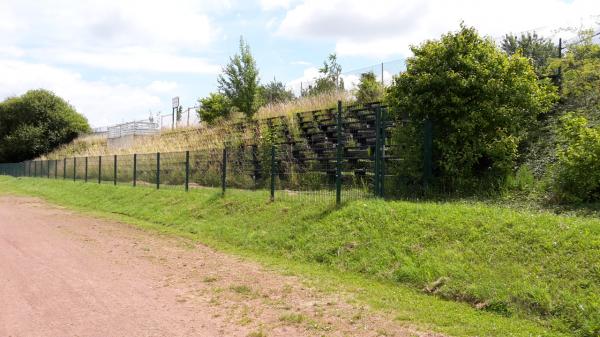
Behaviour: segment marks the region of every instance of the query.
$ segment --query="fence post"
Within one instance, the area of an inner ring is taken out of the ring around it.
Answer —
[[[76,157],[73,157],[73,181],[76,181]]]
[[[53,178],[57,179],[58,177],[58,159],[56,159],[55,162],[55,177]]]
[[[66,158],[63,158],[63,180],[66,180]]]
[[[275,160],[275,152],[276,150],[275,145],[272,145],[271,150],[271,160],[270,181],[270,200],[274,202],[275,196],[275,167],[276,169]]]
[[[432,131],[432,124],[431,120],[427,119],[424,123],[424,137],[423,156],[424,154],[423,163],[423,186],[426,191],[429,187],[432,175],[432,145],[433,140]]]
[[[335,170],[336,198],[336,205],[340,206],[341,202],[341,178],[342,173],[341,171],[342,157],[342,153],[343,149],[342,142],[341,118],[342,110],[342,104],[341,100],[338,100],[338,106],[336,118],[336,132],[337,136],[336,149],[336,166]]]
[[[386,165],[386,159],[385,161],[386,155],[386,130],[387,118],[388,118],[386,109],[382,109],[380,113],[381,122],[380,125],[381,126],[380,131],[380,153],[381,157],[380,166],[380,194],[381,198],[385,198],[385,187]]]
[[[85,160],[85,165],[84,182],[87,183],[88,181],[88,158],[86,155]]]
[[[376,124],[376,128],[375,126],[376,131],[375,150],[375,166],[374,179],[375,177],[374,186],[374,193],[376,197],[381,197],[381,175],[380,177],[381,169],[380,171],[381,165],[381,145],[380,147],[381,138],[380,140],[381,135],[380,131],[381,125],[381,109],[379,105],[375,110]]]
[[[102,157],[100,154],[98,157],[98,183],[101,184],[102,178],[101,180],[102,172]]]
[[[189,151],[186,151],[185,158],[185,191],[187,192],[189,189],[189,167],[190,161],[189,163],[190,158],[190,154]],[[188,111],[188,118],[189,116],[189,109]]]
[[[160,152],[157,152],[156,157],[156,165],[157,163],[156,172],[156,188],[159,189],[160,187]]]
[[[117,155],[114,155],[114,161],[113,159],[114,167],[114,171],[113,176],[114,184],[116,187],[117,183],[117,164],[118,166],[117,159]]]
[[[137,177],[137,154],[134,154],[133,157],[133,187],[137,186],[136,185]]]
[[[47,179],[50,179],[50,162],[51,162],[50,160],[46,160],[47,166]]]
[[[227,161],[227,148],[226,145],[223,149],[222,162],[222,195],[224,195],[226,190],[226,181]]]

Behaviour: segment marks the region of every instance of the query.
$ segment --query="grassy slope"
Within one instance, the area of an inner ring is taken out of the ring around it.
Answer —
[[[102,185],[0,177],[0,191],[39,195],[53,202],[85,210],[127,216],[128,221],[191,237],[213,246],[249,256],[311,276],[322,287],[343,285],[348,289],[360,290],[359,297],[370,304],[392,312],[400,319],[455,335],[522,336],[574,334],[592,337],[600,323],[600,220],[582,217],[566,217],[512,210],[483,204],[356,201],[336,211],[327,205],[295,200],[266,203],[267,196],[253,192],[231,191],[225,199],[211,189],[195,190],[187,194],[182,191]],[[435,296],[423,295],[421,289],[441,278],[445,280]],[[444,301],[438,297],[454,299],[471,304]],[[473,304],[484,306],[485,310],[471,309]]]

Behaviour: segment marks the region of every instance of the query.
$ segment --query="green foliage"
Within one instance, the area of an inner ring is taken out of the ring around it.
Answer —
[[[454,336],[560,336],[561,332],[569,335],[595,337],[600,331],[600,220],[592,217],[558,216],[548,212],[517,211],[495,205],[473,202],[388,202],[377,200],[360,200],[335,209],[326,203],[292,198],[266,203],[267,193],[231,190],[221,199],[219,189],[201,188],[188,192],[65,182],[42,179],[9,179],[0,177],[0,190],[32,194],[71,206],[122,215],[156,224],[157,228],[191,236],[206,243],[214,243],[248,253],[281,258],[286,266],[299,262],[308,263],[307,270],[317,270],[320,266],[366,280],[357,294],[369,293],[383,281],[389,285],[389,292],[370,295],[384,303],[393,303],[390,310],[406,320],[421,322]],[[431,295],[428,302],[414,294],[424,290]],[[460,307],[450,301],[438,301],[437,297],[467,304]],[[522,318],[529,318],[529,324],[523,324]],[[405,287],[413,288],[414,292],[405,292]]]
[[[259,83],[259,72],[255,60],[250,51],[249,45],[245,42],[243,38],[240,38],[239,53],[230,58],[230,62],[223,68],[223,73],[217,78],[219,89],[231,102],[232,106],[236,108],[250,118],[255,114],[259,107],[259,103],[257,98]]]
[[[328,56],[328,60],[324,61],[323,66],[319,70],[321,77],[315,78],[315,82],[313,85],[309,85],[302,94],[305,95],[316,95],[328,93],[339,90],[344,90],[344,82],[341,77],[342,67],[337,61],[337,55],[333,53]]]
[[[373,72],[361,73],[361,75],[356,94],[357,103],[362,104],[378,101],[381,99],[384,90],[383,86],[376,78],[375,74]]]
[[[467,187],[478,179],[489,180],[493,185],[513,170],[518,154],[518,147],[536,121],[538,115],[547,111],[556,99],[555,90],[548,82],[539,81],[528,59],[518,55],[508,56],[497,48],[491,40],[481,38],[475,29],[462,26],[458,32],[445,34],[440,40],[432,40],[412,49],[414,56],[407,59],[407,71],[394,78],[393,84],[388,90],[387,97],[397,116],[407,115],[409,120],[417,123],[429,119],[433,122],[435,175],[452,188]]]
[[[273,80],[267,84],[259,86],[259,93],[261,105],[266,104],[278,103],[282,103],[293,100],[295,96],[293,92],[287,89],[283,83],[279,81]]]
[[[232,108],[231,103],[226,95],[219,93],[210,93],[208,97],[202,98],[198,100],[200,106],[196,111],[201,121],[205,122],[210,125],[214,124],[218,119],[223,118],[228,118]]]
[[[57,147],[72,140],[82,133],[88,132],[90,128],[86,119],[64,100],[48,90],[39,89],[29,91],[22,96],[9,98],[0,103],[0,162],[18,162],[34,158],[51,151]]]
[[[579,33],[579,39],[581,43],[569,46],[563,58],[554,60],[551,65],[552,69],[557,70],[561,67],[562,75],[562,93],[563,105],[568,109],[573,109],[584,108],[590,111],[594,108],[597,113],[600,102],[600,45],[593,43],[592,38],[592,31],[585,30]],[[588,114],[588,117],[595,117]]]
[[[530,32],[526,33],[523,33],[519,36],[511,34],[505,35],[501,44],[501,48],[510,56],[517,54],[519,54],[529,59],[534,67],[538,75],[542,74],[549,63],[550,59],[558,56],[558,47],[554,45],[550,39],[538,36],[535,32]]]
[[[559,145],[557,151],[557,157],[558,161],[555,165],[555,190],[560,200],[568,202],[595,201],[600,200],[600,126],[590,127],[587,120],[583,117],[571,113],[561,117],[562,127],[559,131]]]

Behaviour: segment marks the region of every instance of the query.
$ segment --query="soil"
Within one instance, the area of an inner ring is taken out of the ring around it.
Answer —
[[[49,204],[37,198],[2,196],[0,200],[0,336],[287,336],[442,336],[405,326],[389,317],[352,302],[352,293],[326,293],[307,287],[300,277],[283,275],[241,258],[223,253],[189,240],[146,231],[124,223],[98,219]]]

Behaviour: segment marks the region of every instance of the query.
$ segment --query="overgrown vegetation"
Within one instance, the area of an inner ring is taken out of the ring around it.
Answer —
[[[61,145],[71,141],[79,135],[88,132],[90,128],[86,119],[64,100],[49,91],[40,89],[38,90],[30,90],[21,96],[8,98],[0,103],[0,162],[18,162],[34,158],[47,153]]]
[[[335,54],[329,55],[313,84],[305,88],[297,99],[281,82],[275,81],[262,85],[258,84],[258,70],[246,42],[241,40],[239,54],[234,56],[220,77],[220,91],[200,100],[200,116],[208,125],[198,129],[178,130],[142,140],[120,153],[193,150],[222,147],[225,141],[241,145],[264,145],[270,141],[270,131],[258,121],[269,117],[286,116],[289,120],[290,134],[300,133],[293,116],[298,112],[334,107],[339,98],[346,104],[383,100],[391,106],[396,128],[390,133],[393,149],[408,159],[387,168],[387,172],[395,176],[393,187],[387,186],[394,196],[420,197],[438,192],[445,196],[485,195],[490,196],[513,194],[519,197],[566,203],[596,201],[596,192],[567,191],[565,186],[582,186],[590,183],[572,180],[590,176],[587,171],[575,172],[598,163],[592,152],[584,153],[590,164],[585,168],[581,165],[568,165],[563,154],[577,142],[572,136],[569,143],[564,136],[564,116],[573,113],[586,119],[590,126],[579,131],[591,130],[599,123],[600,71],[600,47],[592,41],[592,31],[582,31],[577,43],[564,45],[561,59],[557,47],[548,39],[533,33],[517,35],[507,34],[500,46],[480,36],[474,28],[462,26],[459,30],[413,48],[414,56],[408,59],[406,71],[397,76],[382,97],[382,87],[373,73],[362,73],[357,88],[345,90],[342,78],[342,69]],[[425,178],[424,146],[424,124],[427,119],[433,124],[433,162],[432,181],[424,195]],[[68,155],[112,154],[101,141],[87,145],[77,142],[51,154],[50,158]],[[239,134],[241,116],[246,117],[245,131]],[[525,177],[524,172],[530,173],[525,184],[518,181]],[[565,180],[565,172],[569,172],[570,179]]]
[[[337,210],[326,205],[293,198],[269,203],[255,196],[257,192],[229,190],[225,198],[219,197],[221,191],[203,188],[189,192],[66,182],[53,180],[0,178],[0,190],[41,196],[65,205],[122,215],[153,223],[160,228],[222,247],[233,247],[238,251],[283,259],[281,264],[310,263],[309,271],[320,265],[332,270],[367,280],[361,291],[370,302],[382,306],[414,324],[423,323],[437,330],[455,335],[500,336],[558,336],[562,334],[591,337],[600,333],[600,220],[590,217],[561,216],[542,211],[518,211],[497,205],[457,202],[438,203],[420,202],[390,202],[374,200],[352,202]],[[389,292],[377,292],[379,281],[390,283]],[[456,301],[471,307],[436,300],[432,297]],[[430,295],[430,299],[420,296],[417,292]],[[404,287],[414,288],[411,294]]]
[[[480,37],[475,29],[462,26],[459,32],[446,34],[439,40],[429,41],[412,49],[414,56],[407,59],[407,70],[394,78],[394,82],[388,91],[388,99],[399,118],[407,115],[410,120],[417,121],[430,120],[433,126],[433,145],[435,176],[452,190],[469,188],[483,180],[495,185],[513,171],[518,155],[518,148],[539,114],[547,112],[555,100],[554,88],[548,83],[539,80],[528,60],[518,55],[508,56],[500,51],[492,41]],[[420,159],[411,157],[412,162]]]

